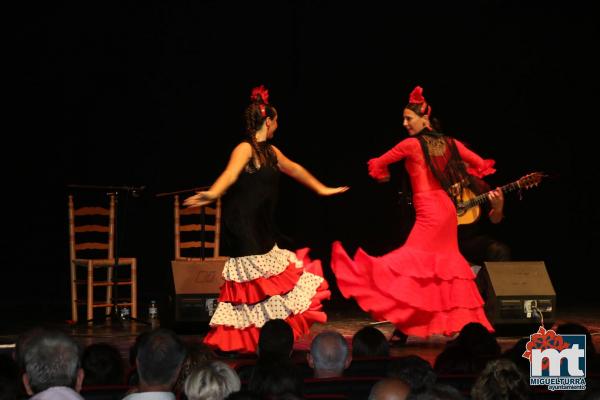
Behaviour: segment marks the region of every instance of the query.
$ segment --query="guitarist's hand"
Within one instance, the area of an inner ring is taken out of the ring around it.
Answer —
[[[503,210],[504,200],[503,191],[499,188],[496,189],[488,193],[488,197],[491,207],[491,209],[489,217],[492,223],[497,223],[501,221],[503,217]]]

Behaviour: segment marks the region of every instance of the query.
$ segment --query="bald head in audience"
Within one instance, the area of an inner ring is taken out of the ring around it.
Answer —
[[[410,388],[408,384],[401,380],[396,378],[385,378],[375,384],[372,388],[368,400],[405,400],[409,394]]]
[[[348,344],[344,338],[340,333],[333,331],[325,331],[317,335],[313,340],[311,344],[310,352],[307,356],[307,360],[310,367],[314,369],[314,378],[326,378],[339,377],[343,375],[343,371],[349,366],[352,360]]]

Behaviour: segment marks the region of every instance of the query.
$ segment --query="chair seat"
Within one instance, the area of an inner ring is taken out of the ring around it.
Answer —
[[[113,258],[111,259],[73,259],[73,263],[78,266],[87,266],[90,261],[91,261],[93,267],[100,267],[104,268],[116,265],[115,264],[115,259]],[[133,264],[137,260],[134,258],[119,258],[116,266],[125,266]]]
[[[182,257],[174,258],[173,261],[186,261],[201,262],[207,260],[207,259],[217,261],[226,261],[230,258],[226,256],[220,256],[218,257],[207,257],[203,258],[197,257]]]
[[[100,301],[94,301],[91,306],[94,308],[103,307],[110,307],[113,305],[112,302]],[[131,306],[134,304],[130,301],[118,301],[118,300],[114,303],[118,306]],[[77,300],[77,304],[82,305],[88,305],[88,304],[87,300]]]
[[[133,284],[133,281],[129,279],[119,279],[115,278],[112,282],[110,281],[94,281],[92,285],[95,286],[117,286],[115,285],[124,286],[129,286]],[[84,285],[88,283],[87,280],[77,280],[76,279],[75,284],[80,285]]]

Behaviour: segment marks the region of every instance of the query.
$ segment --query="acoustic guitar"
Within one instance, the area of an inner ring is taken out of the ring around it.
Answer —
[[[479,195],[475,195],[469,188],[463,188],[461,199],[457,206],[458,225],[470,224],[477,221],[480,216],[481,210],[480,205],[489,200],[488,199],[489,191]],[[510,183],[499,188],[503,193],[507,193],[516,190],[528,189],[537,186],[545,175],[539,172],[534,172],[524,176],[518,180]]]

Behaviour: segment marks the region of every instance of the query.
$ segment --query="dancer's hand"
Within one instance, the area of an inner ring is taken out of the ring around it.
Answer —
[[[330,196],[340,194],[345,192],[350,189],[349,188],[348,186],[344,186],[340,187],[338,187],[332,188],[330,187],[326,187],[320,190],[319,190],[318,194],[321,196]]]
[[[207,205],[213,202],[217,199],[217,196],[213,193],[209,191],[205,191],[201,192],[197,192],[195,195],[191,196],[184,200],[183,204],[187,207],[199,207]]]

